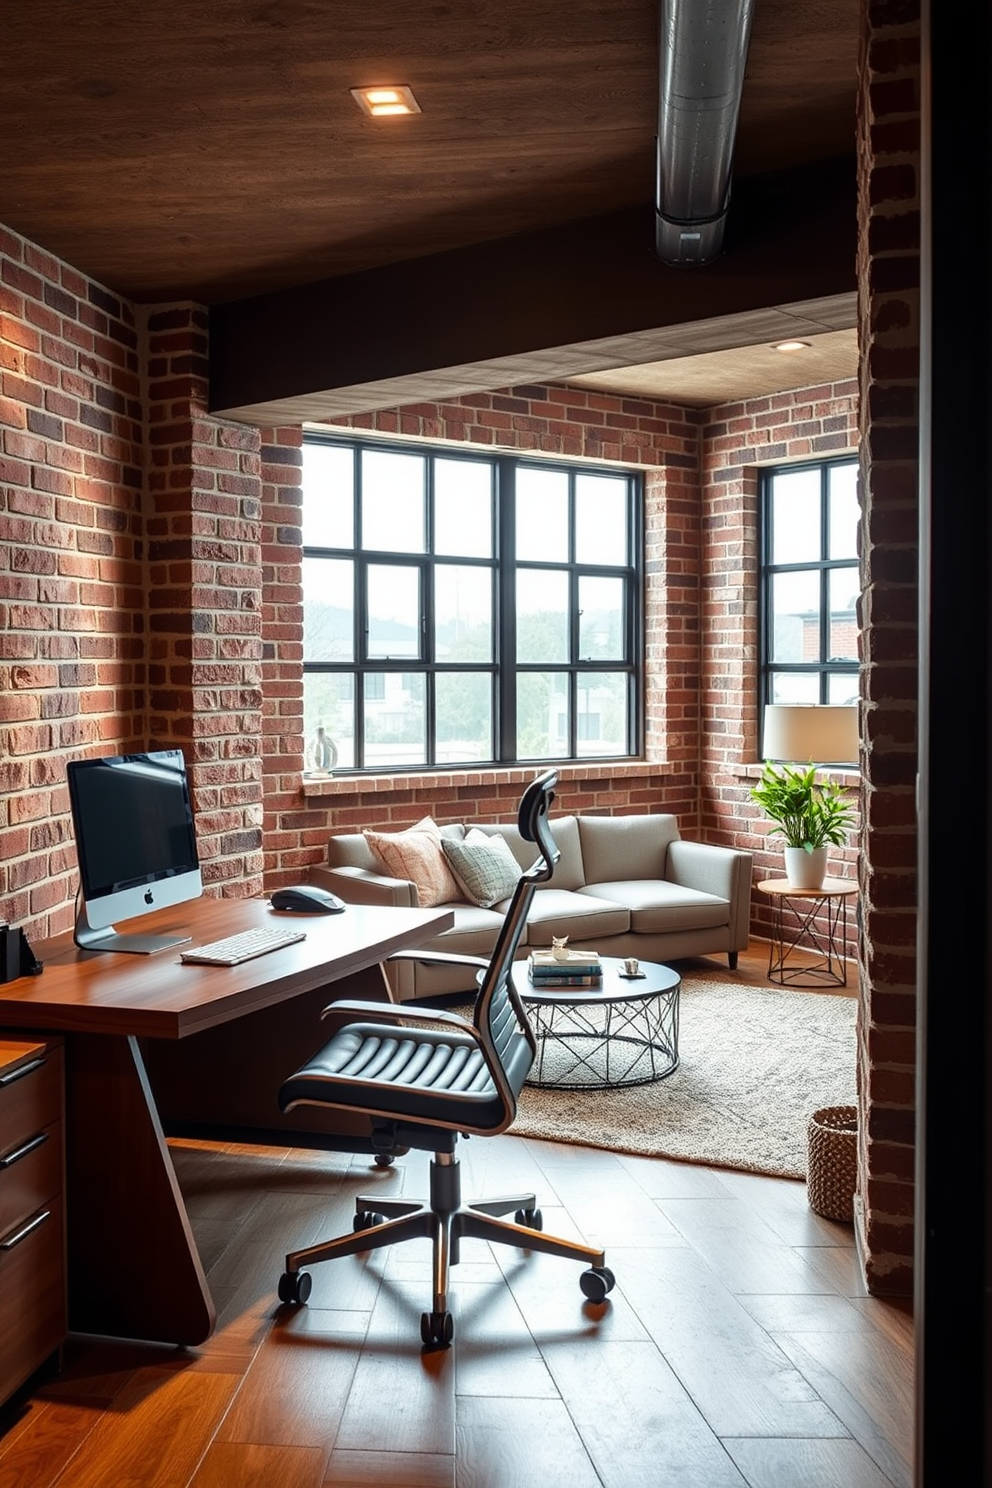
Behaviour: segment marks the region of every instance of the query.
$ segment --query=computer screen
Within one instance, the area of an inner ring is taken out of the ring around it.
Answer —
[[[66,770],[79,866],[81,902],[76,922],[76,943],[85,949],[147,953],[191,939],[180,932],[167,935],[119,934],[114,927],[115,920],[130,919],[201,896],[202,882],[184,757],[179,749],[69,762]]]

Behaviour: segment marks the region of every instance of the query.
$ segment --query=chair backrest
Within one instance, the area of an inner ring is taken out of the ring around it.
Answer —
[[[516,1101],[536,1054],[536,1043],[525,1009],[513,985],[510,973],[537,885],[551,879],[559,854],[548,820],[558,776],[552,769],[533,780],[523,795],[518,812],[518,829],[526,841],[536,843],[539,855],[518,880],[476,998],[474,1020],[489,1068],[508,1112],[502,1129],[510,1125],[516,1111]]]

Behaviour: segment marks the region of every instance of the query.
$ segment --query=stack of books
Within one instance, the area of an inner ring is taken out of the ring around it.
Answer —
[[[532,951],[528,959],[528,974],[532,985],[539,988],[584,987],[599,986],[602,981],[602,969],[598,952],[575,949],[569,949],[565,957],[557,956],[551,951]]]

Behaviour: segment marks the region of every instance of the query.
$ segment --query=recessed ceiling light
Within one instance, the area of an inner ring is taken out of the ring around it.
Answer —
[[[791,353],[798,352],[805,349],[809,349],[811,343],[801,340],[786,340],[773,344],[773,349],[779,352],[786,353]]]
[[[383,117],[405,115],[420,113],[421,109],[410,88],[404,85],[352,88],[350,92],[364,112],[372,117]]]

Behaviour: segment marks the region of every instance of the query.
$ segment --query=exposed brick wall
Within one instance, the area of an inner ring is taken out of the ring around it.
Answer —
[[[861,870],[863,924],[860,1077],[861,1186],[856,1214],[872,1289],[905,1293],[911,1288],[913,1260],[917,845],[915,800],[918,670],[918,429],[920,222],[920,21],[917,0],[892,5],[871,0],[863,14],[859,111],[859,298],[861,357],[861,459],[865,497],[862,557],[864,800]]]
[[[379,826],[398,831],[430,813],[440,824],[514,819],[523,789],[535,776],[538,767],[528,768],[482,769],[425,775],[371,777],[358,783],[343,777],[308,786],[309,811],[301,833],[308,841],[302,861],[307,864],[324,860],[328,833],[357,830],[365,826]],[[562,765],[556,795],[555,814],[587,813],[622,814],[673,812],[683,824],[691,814],[692,801],[681,796],[664,774],[647,765],[618,766]]]
[[[148,495],[148,550],[149,664],[148,729],[150,747],[182,747],[189,764],[204,884],[226,895],[240,898],[262,891],[262,609],[260,432],[209,417],[206,312],[193,304],[153,310],[147,314]]]
[[[78,755],[112,753],[142,746],[146,679],[142,509],[143,411],[137,338],[132,307],[25,240],[0,228],[0,787],[0,916],[41,935],[67,929],[74,919],[75,858],[65,777],[67,760]]]
[[[182,747],[190,766],[205,879],[213,891],[241,895],[261,889],[261,586],[258,431],[207,417],[205,316],[194,306],[142,313],[12,232],[0,229],[0,780],[0,914],[38,937],[66,930],[74,919],[75,855],[65,778],[70,758],[169,746]]]
[[[326,833],[326,811],[302,800],[303,727],[302,644],[303,625],[301,500],[302,428],[261,431],[262,514],[263,730],[264,831],[264,878],[269,888],[306,878],[301,866],[314,861],[314,843]]]
[[[781,838],[767,836],[767,823],[749,793],[758,776],[758,467],[854,454],[858,446],[858,387],[853,380],[724,405],[707,411],[701,450],[703,617],[701,772],[700,825],[703,837],[753,852],[755,882],[782,874]],[[837,877],[856,877],[856,829],[845,847],[831,850],[828,872]],[[765,938],[771,931],[772,906],[763,895],[753,895],[752,930]],[[852,804],[857,808],[857,776],[831,773],[830,777],[852,787]],[[848,956],[856,956],[856,929],[852,918],[847,939]]]

